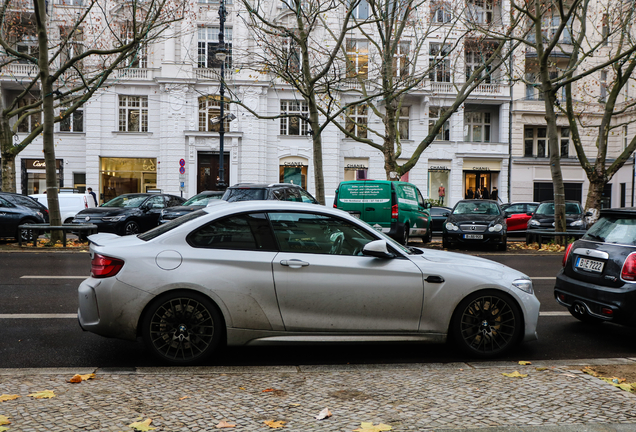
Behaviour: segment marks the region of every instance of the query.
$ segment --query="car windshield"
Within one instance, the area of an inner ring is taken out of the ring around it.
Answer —
[[[632,245],[636,245],[636,219],[602,216],[587,232],[583,238],[587,240],[600,241],[611,243]]]
[[[200,195],[196,195],[183,203],[182,206],[206,206],[212,200],[216,200],[221,199],[222,195],[213,195],[204,194]]]
[[[541,215],[554,215],[555,213],[554,207],[554,203],[543,203],[539,205],[536,211],[536,214]],[[565,207],[566,214],[576,215],[582,213],[581,209],[578,203],[566,203],[566,209]]]
[[[484,215],[499,215],[500,213],[498,206],[493,202],[477,202],[474,201],[470,202],[459,202],[453,211],[453,215],[479,214]]]
[[[133,208],[139,207],[147,198],[147,195],[122,195],[111,200],[102,205],[105,207]]]
[[[230,202],[244,201],[255,200],[264,200],[267,198],[266,195],[267,190],[263,188],[229,188],[226,192],[223,197],[224,200]]]
[[[187,222],[196,219],[208,213],[202,210],[197,210],[199,211],[192,212],[178,218],[172,220],[164,224],[154,228],[146,232],[137,236],[142,240],[147,241],[155,238]]]

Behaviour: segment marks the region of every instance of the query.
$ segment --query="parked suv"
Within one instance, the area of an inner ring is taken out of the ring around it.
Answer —
[[[204,191],[190,198],[181,204],[173,207],[168,207],[162,210],[159,219],[159,224],[163,224],[169,221],[194,211],[205,207],[212,202],[220,201],[224,193],[223,191]]]
[[[230,202],[256,200],[272,200],[300,202],[319,204],[315,198],[301,187],[297,185],[289,183],[260,184],[246,183],[240,183],[232,186],[228,188],[222,198],[224,200]]]
[[[584,322],[595,323],[610,322],[632,326],[636,326],[636,208],[601,209],[599,220],[587,231],[584,236],[567,247],[562,263],[563,267],[557,276],[554,291],[556,301],[567,308],[574,317]]]
[[[49,221],[48,209],[30,197],[16,193],[0,192],[0,237],[10,237],[18,239],[19,232],[18,227],[21,225],[41,223],[45,223]],[[30,240],[30,235],[24,232],[23,240]]]
[[[425,202],[420,191],[413,183],[381,180],[359,180],[341,182],[337,188],[333,207],[346,211],[372,225],[375,229],[388,235],[406,246],[410,237],[415,236],[422,237],[424,242],[429,242],[432,237],[431,217],[429,212],[430,204]]]
[[[526,243],[528,244],[534,241],[536,236],[532,230],[554,230],[555,224],[555,210],[554,201],[544,201],[538,207],[528,222],[526,234]],[[578,201],[571,201],[567,200],[565,204],[566,227],[568,232],[572,231],[579,234],[583,234],[587,229],[587,223],[585,217],[591,216],[591,212],[583,213],[581,205]]]
[[[71,223],[77,213],[85,209],[95,207],[94,199],[89,194],[59,193],[58,198],[60,213],[62,222],[66,224]],[[35,194],[29,196],[48,208],[47,194]]]

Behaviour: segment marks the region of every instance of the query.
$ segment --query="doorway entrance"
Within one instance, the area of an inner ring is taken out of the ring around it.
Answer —
[[[493,175],[495,176],[499,173],[494,173],[490,171],[464,171],[464,191],[466,199],[479,198],[489,199],[493,184]]]
[[[197,194],[207,190],[214,191],[221,190],[217,188],[219,169],[219,152],[198,152],[197,163]],[[224,153],[224,181],[229,187],[229,159],[229,153]]]

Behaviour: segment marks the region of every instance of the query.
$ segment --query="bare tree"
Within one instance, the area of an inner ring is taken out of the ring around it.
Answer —
[[[79,9],[58,8],[44,0],[33,0],[32,7],[25,0],[3,0],[0,12],[0,45],[5,54],[0,58],[0,67],[7,71],[17,65],[30,70],[30,77],[7,99],[1,97],[0,126],[0,140],[2,163],[2,190],[15,192],[15,157],[42,133],[46,166],[47,196],[52,226],[61,224],[59,208],[53,136],[55,123],[66,121],[99,89],[108,83],[108,78],[114,73],[123,73],[145,54],[148,44],[159,39],[167,26],[185,17],[185,3],[179,0],[135,0],[114,6],[105,0],[93,0]],[[20,130],[25,136],[17,135]]]

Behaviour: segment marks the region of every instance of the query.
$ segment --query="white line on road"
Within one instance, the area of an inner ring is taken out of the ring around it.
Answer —
[[[531,277],[532,280],[554,280],[557,278],[555,277]]]
[[[22,276],[19,278],[32,279],[85,279],[89,277],[87,275],[83,276],[63,276],[33,275],[24,275],[26,276]]]
[[[543,311],[545,312],[540,312],[539,316],[570,316],[572,315],[568,312],[562,311]]]

